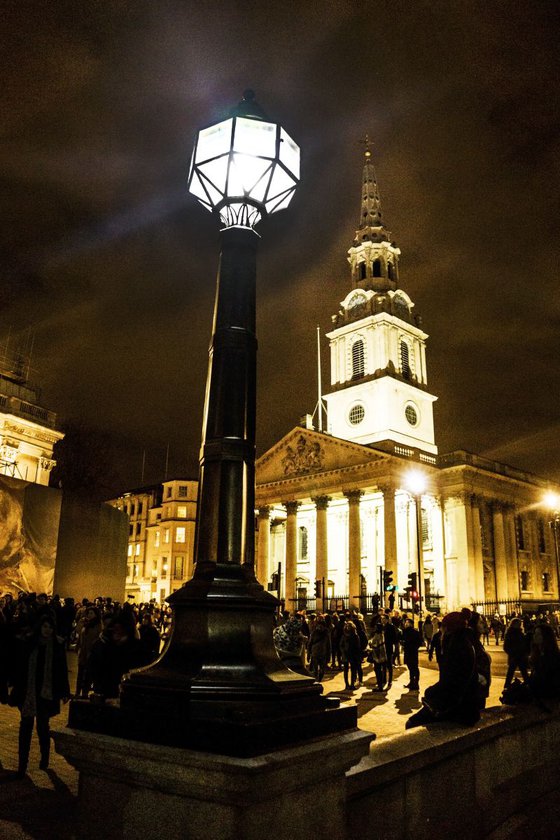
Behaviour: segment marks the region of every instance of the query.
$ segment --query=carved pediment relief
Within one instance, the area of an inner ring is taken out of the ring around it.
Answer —
[[[256,461],[257,484],[265,484],[307,475],[318,474],[383,460],[388,457],[365,446],[346,441],[321,433],[297,427]]]

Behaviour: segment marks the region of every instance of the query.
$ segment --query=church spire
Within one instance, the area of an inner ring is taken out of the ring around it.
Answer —
[[[359,225],[359,230],[363,230],[368,227],[378,227],[382,225],[381,204],[370,145],[369,135],[366,134],[364,143],[365,147],[362,183],[362,192],[361,209]]]
[[[398,260],[400,251],[391,239],[391,233],[385,226],[382,218],[381,203],[368,135],[366,135],[362,178],[360,219],[351,248],[348,253],[351,267],[353,288],[360,288],[377,292],[396,290],[398,277]]]

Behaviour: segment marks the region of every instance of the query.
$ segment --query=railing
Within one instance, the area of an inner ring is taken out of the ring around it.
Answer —
[[[10,413],[34,418],[50,428],[56,428],[56,413],[52,412],[16,397],[4,395],[0,395],[0,408],[7,410]]]
[[[509,615],[514,612],[520,612],[522,608],[522,603],[517,599],[507,599],[505,600],[490,600],[475,602],[471,604],[473,610],[486,617],[492,617],[497,613],[500,615]]]

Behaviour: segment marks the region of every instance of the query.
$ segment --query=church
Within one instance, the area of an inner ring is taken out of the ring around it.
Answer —
[[[256,571],[259,581],[285,601],[286,608],[338,609],[349,605],[369,612],[376,598],[386,605],[437,613],[473,605],[486,614],[557,608],[559,601],[558,545],[544,501],[546,491],[557,490],[548,480],[465,451],[438,454],[432,409],[437,398],[430,390],[425,349],[428,338],[411,298],[402,287],[399,269],[400,251],[385,224],[371,152],[366,147],[362,181],[360,221],[347,257],[350,267],[349,288],[327,335],[330,342],[330,393],[323,395],[328,415],[324,430],[320,406],[318,430],[309,422],[295,428],[257,460],[257,512]]]

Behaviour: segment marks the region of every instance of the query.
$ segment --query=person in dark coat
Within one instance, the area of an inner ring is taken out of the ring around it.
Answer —
[[[394,624],[393,624],[389,615],[385,615],[383,619],[383,630],[387,659],[386,665],[387,673],[387,689],[391,688],[393,679],[393,660],[395,649],[398,645],[398,636],[397,629]]]
[[[524,633],[521,619],[516,617],[511,620],[504,637],[503,647],[508,656],[508,668],[504,685],[504,691],[510,686],[516,669],[520,670],[524,682],[527,683],[529,678],[528,672],[529,656],[529,650],[528,641]]]
[[[468,620],[468,625],[471,641],[475,651],[476,667],[478,682],[478,691],[479,707],[481,710],[485,708],[490,689],[491,681],[491,660],[482,643],[482,638],[484,631],[484,626],[482,620],[482,616],[475,612],[473,612]]]
[[[435,653],[437,663],[439,668],[441,668],[442,650],[441,646],[442,638],[442,631],[440,627],[433,635],[429,646],[428,653],[428,658],[431,662]]]
[[[531,692],[537,700],[546,699],[560,699],[560,652],[553,628],[545,624],[538,624],[534,629],[530,657],[531,672],[529,682]]]
[[[329,628],[323,616],[319,616],[312,631],[311,632],[307,646],[309,661],[309,669],[319,683],[323,679],[326,668],[331,656],[331,637]]]
[[[142,650],[142,656],[145,664],[149,664],[155,660],[159,655],[161,643],[161,636],[158,630],[153,624],[151,613],[145,612],[142,617],[142,621],[139,629],[139,633]]]
[[[78,638],[77,649],[77,659],[78,667],[76,685],[76,697],[87,697],[91,686],[91,677],[88,666],[89,660],[93,646],[99,638],[102,628],[100,613],[97,607],[89,606],[85,615]]]
[[[356,687],[356,677],[361,666],[362,650],[356,626],[353,621],[349,620],[344,623],[343,631],[340,643],[340,649],[344,672],[345,688],[353,691]]]
[[[406,687],[412,690],[419,690],[419,656],[418,652],[423,643],[420,632],[414,628],[412,619],[406,619],[402,637],[402,646],[404,663],[408,669],[409,673],[409,683]]]
[[[443,639],[442,644],[442,657],[440,675],[438,682],[428,687],[422,700],[423,708],[408,719],[405,728],[409,729],[426,723],[443,720],[451,720],[471,727],[480,719],[478,688],[478,676],[476,668],[476,656],[471,634],[467,628],[465,616],[462,612],[452,612],[445,616],[442,622]]]
[[[60,713],[60,702],[66,703],[70,696],[64,639],[56,636],[54,618],[45,613],[41,618],[31,635],[18,641],[19,647],[10,704],[18,707],[21,713],[19,733],[17,777],[22,778],[26,775],[34,722],[35,720],[41,755],[39,769],[47,769],[49,765],[50,749],[50,718]]]
[[[118,698],[120,683],[123,676],[131,670],[143,665],[141,643],[135,636],[125,616],[117,615],[111,619],[92,648],[88,663],[88,671],[91,676],[94,694],[104,699]]]

